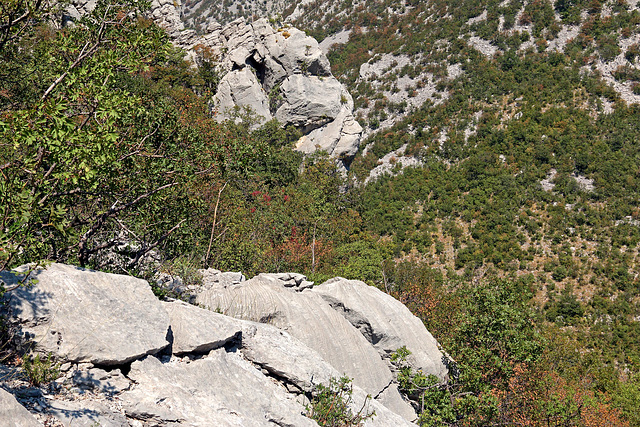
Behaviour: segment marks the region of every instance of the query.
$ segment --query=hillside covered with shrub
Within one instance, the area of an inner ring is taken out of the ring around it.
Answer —
[[[199,50],[195,69],[160,28],[145,18],[143,2],[99,2],[96,10],[73,25],[60,28],[61,11],[40,1],[3,1],[0,14],[0,269],[46,259],[150,278],[155,269],[198,282],[195,269],[208,267],[254,273],[299,271],[318,283],[336,275],[367,281],[401,300],[419,317],[457,363],[455,373],[446,385],[401,369],[404,391],[422,404],[421,425],[476,425],[639,426],[640,396],[640,288],[638,264],[640,233],[640,108],[640,12],[635,1],[432,1],[309,2],[290,6],[284,14],[300,9],[292,23],[320,40],[347,31],[349,40],[329,50],[333,72],[353,94],[357,118],[367,134],[347,176],[337,172],[334,161],[320,153],[304,158],[292,149],[300,134],[273,121],[254,131],[250,121],[218,123],[209,105],[219,79],[206,50]],[[405,159],[412,159],[414,167],[402,168]]]

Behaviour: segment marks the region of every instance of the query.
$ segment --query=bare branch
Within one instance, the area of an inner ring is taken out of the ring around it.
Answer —
[[[127,268],[132,268],[137,264],[141,257],[156,247],[163,241],[172,233],[180,227],[187,219],[182,219],[181,221],[169,230],[164,234],[157,240],[152,244],[143,248],[137,252],[135,257],[127,266]]]
[[[42,0],[38,0],[35,4],[33,8],[28,8],[22,15],[15,19],[10,18],[8,23],[0,26],[0,32],[4,33],[0,41],[0,52],[7,43],[17,37],[21,33],[25,30],[29,24],[27,23],[18,31],[16,35],[10,36],[11,29],[15,27],[15,26],[28,18],[41,8]]]
[[[218,207],[222,191],[224,190],[228,183],[228,180],[219,191],[218,194],[216,204],[214,210],[214,215],[208,247],[205,259],[205,266],[208,262],[211,248],[216,224],[216,222]]]
[[[106,212],[98,216],[97,217],[88,231],[84,233],[78,243],[79,253],[79,260],[82,267],[88,260],[88,255],[86,246],[88,239],[100,229],[108,218],[115,217],[120,212],[161,191],[179,184],[175,182],[168,184],[166,184],[139,196],[132,201],[124,205],[117,206],[117,202],[113,204],[111,208]]]

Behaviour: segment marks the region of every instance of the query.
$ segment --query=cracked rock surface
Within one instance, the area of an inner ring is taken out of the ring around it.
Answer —
[[[80,425],[127,426],[312,426],[318,424],[306,416],[308,404],[318,386],[345,375],[353,379],[353,389],[349,406],[352,412],[376,413],[363,424],[372,427],[411,426],[416,418],[413,408],[401,395],[388,364],[368,338],[385,330],[383,319],[373,320],[365,310],[349,318],[304,276],[294,273],[262,274],[248,281],[238,272],[203,271],[204,281],[196,298],[201,307],[179,301],[161,302],[154,298],[147,282],[126,276],[103,273],[60,264],[51,264],[45,269],[36,269],[31,274],[38,282],[11,292],[6,313],[17,337],[33,340],[36,350],[55,355],[61,375],[53,381],[38,387],[30,385],[22,368],[0,365],[0,424],[62,426]],[[391,313],[396,313],[392,302],[358,284],[351,288],[347,282],[344,292],[352,290],[389,305]],[[25,277],[23,273],[2,272],[2,279],[8,284]],[[68,328],[62,320],[72,315],[76,326]],[[38,328],[56,330],[55,334],[43,334]],[[58,333],[61,338],[53,345],[50,336]],[[81,348],[86,357],[78,357],[75,348]],[[102,327],[93,326],[97,315]],[[343,307],[351,306],[347,294]],[[357,327],[366,324],[369,332]],[[157,337],[158,346],[148,337]]]
[[[322,296],[324,300],[340,313],[367,338],[383,357],[388,357],[400,347],[405,346],[411,351],[408,361],[414,369],[421,370],[426,374],[432,374],[443,380],[447,377],[448,371],[446,365],[447,360],[438,347],[437,342],[419,319],[410,312],[406,306],[394,298],[376,288],[356,280],[348,280],[340,277],[331,279],[317,287],[313,288],[313,292]]]
[[[353,379],[354,384],[375,397],[381,394],[393,380],[393,376],[387,364],[361,332],[356,328],[318,294],[309,289],[298,292],[293,287],[287,287],[284,282],[270,275],[261,275],[230,288],[210,288],[197,295],[196,302],[211,309],[217,309],[230,316],[269,324],[285,331],[315,351],[331,366]],[[385,399],[392,411],[415,418],[415,414],[395,388],[385,392]]]
[[[31,272],[27,281],[32,281],[32,286],[20,287],[10,293],[8,303],[10,320],[23,336],[31,338],[37,345],[37,349],[45,354],[51,353],[57,358],[72,362],[88,362],[98,365],[120,365],[149,354],[154,354],[169,345],[166,337],[169,324],[169,317],[159,301],[153,294],[147,282],[133,277],[93,271],[72,266],[54,263],[45,269],[37,269]],[[14,283],[24,277],[6,272],[1,277],[7,284]]]

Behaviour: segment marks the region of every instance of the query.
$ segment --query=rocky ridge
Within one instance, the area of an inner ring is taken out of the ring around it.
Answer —
[[[264,18],[248,23],[242,16],[223,26],[215,21],[209,21],[202,36],[192,29],[186,29],[181,17],[182,7],[180,0],[152,0],[148,16],[165,29],[175,45],[184,49],[192,60],[196,63],[196,49],[205,49],[215,61],[220,80],[212,100],[213,108],[219,121],[229,120],[244,121],[254,129],[275,118],[283,126],[293,126],[301,131],[302,136],[295,146],[296,150],[309,155],[320,150],[340,160],[339,166],[347,168],[358,150],[362,129],[353,116],[354,101],[346,88],[332,74],[328,59],[316,40],[298,29],[288,26],[276,29]],[[95,8],[95,0],[74,0],[67,9],[68,19],[75,20]]]
[[[213,20],[208,26],[204,35],[198,35],[192,30],[185,30],[184,25],[180,20],[180,4],[163,0],[153,0],[150,15],[158,24],[165,28],[176,44],[193,54],[195,47],[206,47],[217,60],[217,68],[221,78],[212,101],[219,120],[243,121],[243,113],[249,112],[255,121],[250,123],[254,128],[276,118],[283,126],[292,125],[299,129],[303,135],[296,145],[296,150],[308,154],[321,150],[339,159],[346,168],[358,150],[362,129],[353,116],[353,99],[347,90],[331,73],[329,61],[316,40],[297,29],[289,26],[276,29],[265,18],[249,23],[243,18],[239,18],[223,26]]]
[[[220,60],[219,70],[222,76],[213,100],[219,120],[235,119],[242,120],[238,110],[248,109],[256,115],[255,127],[275,118],[284,125],[293,125],[304,134],[296,146],[296,150],[309,154],[320,149],[343,161],[346,167],[357,151],[362,129],[353,116],[353,99],[344,86],[332,75],[329,62],[316,41],[301,31],[291,27],[275,29],[264,18],[249,24],[240,19],[223,27],[216,25],[211,26],[208,35],[191,40],[190,49],[199,44],[209,47]]]
[[[30,387],[21,368],[0,365],[0,408],[0,420],[21,419],[21,425],[64,425],[145,426],[231,426],[316,425],[304,409],[318,386],[347,374],[354,384],[350,406],[355,413],[363,407],[376,415],[365,423],[369,426],[408,426],[417,417],[412,405],[399,393],[389,355],[403,345],[413,351],[412,366],[447,380],[446,360],[424,325],[395,299],[361,282],[336,278],[316,287],[303,276],[295,273],[263,274],[246,281],[240,273],[223,273],[216,270],[203,270],[204,284],[194,291],[200,307],[180,301],[158,301],[145,281],[125,276],[98,272],[61,264],[30,270],[25,267],[14,272],[2,272],[0,278],[9,286],[23,280],[31,284],[7,293],[6,313],[16,346],[53,356],[60,364],[61,376],[45,387]]]

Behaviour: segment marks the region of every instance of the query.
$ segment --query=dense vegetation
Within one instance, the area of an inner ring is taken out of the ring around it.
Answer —
[[[207,104],[218,78],[210,67],[193,68],[169,42],[163,32],[139,13],[146,5],[136,2],[100,2],[95,11],[74,25],[57,28],[61,13],[36,1],[3,1],[0,17],[0,268],[8,268],[42,258],[149,277],[158,270],[184,275],[203,267],[242,271],[248,276],[265,271],[298,271],[317,281],[337,275],[364,280],[400,298],[420,317],[457,363],[450,383],[439,385],[408,371],[403,387],[420,406],[423,425],[640,425],[640,316],[638,279],[640,135],[638,104],[627,105],[590,65],[620,53],[612,33],[628,39],[638,32],[640,16],[624,2],[609,2],[611,18],[603,17],[599,1],[518,2],[468,1],[454,8],[438,0],[397,5],[371,1],[360,3],[350,14],[315,16],[324,9],[310,5],[300,23],[320,38],[347,27],[353,29],[349,43],[331,51],[334,72],[351,87],[363,125],[373,129],[389,115],[403,115],[397,124],[369,137],[347,180],[338,173],[332,160],[320,154],[304,159],[290,148],[298,133],[272,122],[252,132],[247,124],[217,123]],[[358,80],[358,67],[376,54],[420,55],[423,59],[399,70],[396,77],[436,78],[441,98],[414,109],[390,103],[379,89]],[[406,152],[419,158],[423,165],[359,186],[382,156],[406,144]],[[580,25],[579,35],[560,52],[544,50],[563,25]],[[630,46],[624,54],[631,65],[616,72],[616,80],[637,82],[638,48]],[[471,31],[500,49],[492,56],[482,55],[467,42]],[[448,79],[448,66],[459,64],[463,74]],[[531,30],[497,31],[500,25],[507,29],[527,24]],[[198,49],[200,64],[207,64],[207,49]],[[487,19],[467,24],[487,9]]]
[[[350,87],[362,125],[374,130],[396,115],[395,124],[369,137],[351,167],[356,178],[363,182],[384,156],[403,146],[405,154],[420,159],[421,167],[401,171],[398,165],[390,174],[358,190],[358,207],[366,232],[380,243],[370,270],[351,271],[396,293],[420,316],[461,365],[479,354],[469,355],[469,337],[460,326],[477,316],[480,302],[469,301],[469,295],[480,290],[492,290],[482,298],[505,298],[503,289],[510,289],[522,301],[506,304],[521,313],[531,309],[531,319],[545,349],[524,365],[515,352],[510,358],[509,384],[486,381],[484,396],[495,400],[480,424],[610,425],[637,424],[639,352],[638,237],[639,108],[622,91],[611,89],[613,80],[638,93],[637,37],[640,12],[631,1],[466,1],[453,7],[449,1],[397,2],[372,0],[357,3],[336,1],[329,8],[313,2],[296,22],[320,39],[344,29],[352,30],[347,44],[335,46],[329,55],[336,75]],[[390,101],[396,92],[406,90],[408,100],[428,84],[435,84],[435,94],[418,107]],[[363,77],[359,67],[367,61],[374,63],[387,54],[396,59],[373,81]],[[460,408],[434,424],[474,419]],[[603,65],[617,58],[625,63],[608,76],[603,73]],[[561,49],[547,47],[558,42],[562,31],[572,34]],[[471,383],[467,377],[459,389],[447,393],[466,393]],[[399,81],[410,77],[414,85],[404,90]],[[622,419],[607,418],[616,407]],[[593,402],[580,409],[580,398]],[[478,38],[487,42],[488,49],[476,44]],[[373,268],[380,258],[384,260],[381,269]],[[460,75],[448,74],[458,66]],[[467,374],[480,365],[467,366]],[[487,343],[470,346],[486,349]]]

